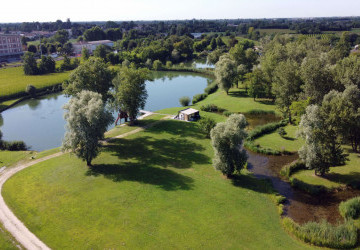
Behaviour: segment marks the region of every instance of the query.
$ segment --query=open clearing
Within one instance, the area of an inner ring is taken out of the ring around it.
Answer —
[[[285,248],[302,249],[306,246],[287,235],[281,227],[275,206],[267,196],[272,191],[267,182],[258,180],[245,173],[233,181],[226,179],[211,167],[212,151],[209,140],[205,139],[195,123],[190,123],[168,120],[146,130],[122,139],[115,140],[104,148],[100,156],[93,162],[94,168],[88,169],[83,162],[67,154],[60,157],[43,162],[19,172],[5,183],[3,193],[5,200],[18,217],[34,233],[49,246],[55,249],[74,248],[86,248],[99,249],[123,246],[130,248],[177,248],[185,246],[189,248]]]

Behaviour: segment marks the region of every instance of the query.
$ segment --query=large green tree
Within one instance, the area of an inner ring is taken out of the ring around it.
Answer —
[[[35,75],[38,73],[38,69],[37,65],[36,60],[33,53],[31,52],[25,52],[25,53],[22,59],[23,61],[23,66],[24,74],[27,75]]]
[[[216,80],[220,88],[222,89],[228,94],[229,89],[230,89],[236,80],[237,74],[236,69],[236,65],[233,60],[231,60],[228,56],[224,55],[226,56],[221,56],[219,60],[216,64],[215,70],[215,74]]]
[[[96,58],[91,58],[79,66],[76,70],[72,72],[68,81],[63,82],[64,93],[68,95],[75,95],[83,90],[89,90],[101,94],[104,101],[109,97],[108,92],[112,84],[112,79],[114,78],[114,74],[108,67],[102,59]]]
[[[245,116],[241,114],[233,114],[228,118],[226,122],[219,123],[212,129],[210,134],[213,148],[215,153],[213,160],[213,165],[215,168],[230,177],[234,172],[242,169],[245,165],[247,160],[247,156],[246,151],[241,149],[242,144],[244,139],[247,137],[247,133],[245,132],[245,128],[247,124]]]
[[[100,148],[100,140],[103,139],[108,126],[112,123],[113,119],[112,114],[105,109],[105,105],[100,94],[91,91],[83,90],[75,96],[71,98],[69,102],[63,107],[66,111],[64,117],[67,123],[65,136],[63,140],[62,147],[62,151],[70,151],[83,160],[90,166],[93,159],[99,154]]]
[[[272,90],[276,97],[276,103],[278,107],[284,114],[288,116],[290,124],[292,122],[291,110],[290,107],[293,101],[297,100],[297,98],[301,91],[301,87],[302,83],[299,73],[299,67],[297,63],[289,60],[279,63],[274,73],[274,80]]]
[[[113,101],[112,105],[116,111],[120,111],[119,110],[127,112],[129,116],[131,124],[133,124],[139,112],[139,110],[145,106],[147,97],[147,93],[145,81],[147,80],[151,80],[148,69],[137,69],[125,67],[122,67],[117,75],[113,80],[114,90],[112,93],[113,97]]]

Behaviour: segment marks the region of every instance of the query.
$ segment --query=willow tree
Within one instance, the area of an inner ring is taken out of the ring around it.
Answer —
[[[137,69],[125,67],[122,67],[117,75],[113,81],[114,91],[112,92],[113,100],[112,106],[116,110],[126,111],[128,114],[130,119],[130,123],[133,124],[138,114],[140,109],[144,108],[146,101],[147,97],[147,93],[145,81],[147,80],[151,80],[148,69]]]
[[[229,58],[228,56],[224,55],[225,56],[221,56],[219,60],[216,64],[215,70],[215,74],[216,80],[220,88],[223,89],[227,95],[229,90],[237,79],[237,76],[236,65],[234,61]]]
[[[218,123],[211,131],[210,136],[212,141],[212,145],[215,153],[213,160],[213,166],[218,170],[225,174],[229,177],[237,170],[238,171],[242,169],[245,165],[247,160],[247,155],[245,150],[241,150],[241,148],[243,141],[247,136],[245,129],[247,122],[245,116],[241,114],[233,114],[228,118],[226,122]]]
[[[100,140],[104,138],[104,133],[106,132],[107,128],[113,120],[112,114],[105,109],[105,104],[100,94],[91,91],[83,90],[78,94],[70,99],[70,101],[63,107],[66,111],[64,117],[67,123],[66,126],[66,131],[62,146],[62,151],[70,151],[86,162],[88,166],[91,166],[91,161],[99,154],[100,146]]]

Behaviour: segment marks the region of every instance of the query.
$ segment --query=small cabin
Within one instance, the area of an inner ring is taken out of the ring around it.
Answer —
[[[186,108],[188,109],[181,110],[176,117],[176,119],[187,121],[195,121],[199,119],[200,119],[200,115],[198,110],[191,108]]]

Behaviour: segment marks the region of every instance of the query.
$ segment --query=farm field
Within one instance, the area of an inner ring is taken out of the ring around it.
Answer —
[[[21,171],[5,183],[3,194],[7,203],[19,218],[42,240],[52,248],[56,249],[71,248],[114,248],[118,246],[125,246],[129,248],[178,248],[184,246],[191,248],[238,248],[241,241],[241,248],[282,248],[303,249],[307,246],[287,235],[281,226],[275,205],[270,201],[269,196],[272,192],[268,183],[254,178],[244,170],[243,174],[233,181],[226,179],[211,167],[212,150],[209,139],[205,139],[196,124],[171,120],[167,120],[149,129],[122,139],[115,140],[103,149],[101,154],[93,163],[93,168],[89,169],[83,162],[67,154],[39,164]]]

